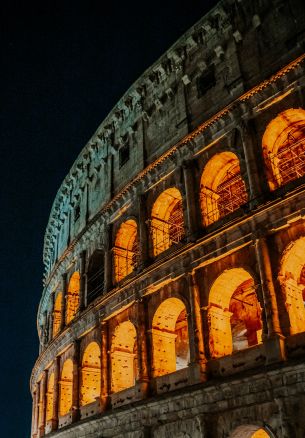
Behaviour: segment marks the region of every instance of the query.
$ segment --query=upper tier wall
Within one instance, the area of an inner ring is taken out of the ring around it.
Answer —
[[[305,19],[303,2],[298,0],[283,1],[279,0],[242,1],[223,0],[187,32],[154,64],[133,84],[98,128],[78,157],[62,184],[54,201],[45,235],[44,248],[44,260],[47,280],[56,263],[66,249],[89,224],[93,224],[101,208],[121,192],[126,185],[147,166],[201,124],[245,92],[274,73],[304,51]]]

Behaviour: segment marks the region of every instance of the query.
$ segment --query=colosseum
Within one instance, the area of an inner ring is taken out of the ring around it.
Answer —
[[[32,437],[89,438],[305,438],[305,426],[305,224],[305,7],[302,0],[222,0],[190,29],[133,84],[98,128],[77,158],[56,195],[45,234],[44,249],[44,287],[37,317],[40,353],[32,372],[30,384],[33,400]]]

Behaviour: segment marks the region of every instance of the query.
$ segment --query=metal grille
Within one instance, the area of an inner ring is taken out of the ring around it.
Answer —
[[[245,204],[248,200],[245,184],[239,172],[236,172],[232,171],[228,171],[224,180],[217,188],[216,193],[210,189],[204,188],[201,194],[201,202],[204,207],[203,210],[205,214],[206,223],[209,224],[213,223],[219,219],[228,215],[238,209],[241,205]]]
[[[152,220],[150,220],[150,229],[154,251],[155,256],[159,254],[173,245],[179,243],[183,239],[185,235],[182,202],[181,200],[178,200],[171,212],[171,214],[168,220],[164,220],[157,217],[152,217]]]
[[[287,139],[283,145],[276,154],[269,153],[269,158],[275,179],[279,186],[299,178],[305,175],[305,138],[303,137],[297,141],[292,132],[290,132],[287,137]]]
[[[138,241],[135,239],[131,250],[117,246],[113,247],[114,261],[114,270],[115,278],[116,282],[120,282],[122,279],[135,270],[138,265],[139,259]]]
[[[102,295],[104,291],[104,267],[102,263],[102,266],[98,269],[88,273],[87,280],[87,305],[100,295]]]

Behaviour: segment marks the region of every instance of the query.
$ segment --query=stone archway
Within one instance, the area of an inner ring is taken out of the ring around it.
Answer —
[[[185,304],[180,299],[176,298],[168,298],[160,304],[155,313],[153,318],[152,327],[153,363],[153,374],[155,377],[171,373],[188,366],[189,356],[189,346],[188,329]]]
[[[114,259],[114,280],[117,284],[125,277],[131,273],[136,267],[138,263],[138,243],[137,224],[135,220],[129,219],[121,224],[116,235],[115,244],[113,249],[114,253],[113,255]]]
[[[265,429],[255,425],[244,425],[236,428],[232,434],[231,433],[230,438],[272,438],[271,436]]]
[[[81,373],[80,403],[81,407],[82,406],[95,402],[100,395],[101,391],[101,370],[100,349],[99,345],[95,342],[91,342],[86,348],[84,352],[82,360]]]
[[[126,389],[135,385],[137,374],[137,369],[136,340],[137,334],[134,325],[129,321],[125,321],[117,326],[114,332],[111,348],[111,386],[112,392],[117,392]]]
[[[305,331],[305,274],[305,237],[301,237],[289,245],[284,252],[281,261],[279,276],[279,281],[281,285],[284,296],[286,308],[289,316],[290,324],[290,329],[291,335]]]
[[[267,172],[267,178],[270,189],[274,190],[278,187],[283,185],[304,175],[305,173],[305,110],[300,108],[298,109],[289,109],[281,113],[269,123],[264,133],[262,140],[263,153]]]
[[[247,202],[248,198],[244,181],[241,176],[239,160],[236,154],[230,151],[226,151],[215,155],[209,160],[204,169],[201,177],[200,186],[200,197],[201,211],[204,225],[207,226],[215,222],[219,219],[231,213]]]
[[[185,234],[182,201],[182,197],[180,191],[176,188],[173,187],[166,190],[160,194],[154,203],[151,214],[151,221],[150,226],[153,248],[153,254],[156,256],[169,248],[173,245],[181,241]]]
[[[254,281],[251,275],[244,268],[234,268],[226,270],[218,276],[211,288],[209,296],[208,316],[209,328],[209,343],[211,356],[216,358],[231,354],[235,351],[250,347],[261,342],[262,327],[261,314],[261,308],[257,298],[254,286]]]

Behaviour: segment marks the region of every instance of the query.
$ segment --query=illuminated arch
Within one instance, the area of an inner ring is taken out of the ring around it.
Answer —
[[[53,418],[53,412],[54,392],[54,373],[52,372],[49,377],[48,380],[47,390],[46,397],[46,420],[47,422],[52,420]]]
[[[204,169],[201,177],[200,188],[200,197],[201,211],[204,225],[207,226],[221,218],[231,213],[247,202],[248,198],[244,181],[241,176],[238,156],[231,152],[227,151],[215,155],[209,160]]]
[[[280,114],[268,124],[262,139],[262,143],[263,153],[267,170],[267,178],[270,189],[274,190],[278,187],[302,176],[305,174],[305,110],[301,109],[288,109]]]
[[[95,342],[91,342],[86,348],[84,352],[82,360],[81,377],[80,402],[81,406],[87,405],[87,404],[95,402],[98,397],[100,397],[101,387],[101,368],[100,353],[100,349],[99,345]]]
[[[180,191],[175,188],[169,188],[160,194],[154,203],[151,214],[151,230],[154,256],[156,256],[182,240],[185,234],[183,213],[182,198]]]
[[[62,298],[62,293],[58,293],[56,298],[55,300],[53,314],[53,337],[54,337],[59,333],[61,324],[61,318]]]
[[[281,260],[281,266],[279,275],[279,279],[285,299],[285,303],[289,317],[291,335],[305,331],[305,308],[304,304],[305,300],[305,237],[302,237],[291,243],[285,250]]]
[[[239,426],[230,436],[230,438],[271,438],[271,435],[264,429],[254,425],[247,425],[243,426]]]
[[[115,282],[117,283],[132,272],[136,268],[138,261],[138,243],[137,228],[137,224],[134,219],[130,219],[122,223],[116,235],[114,250],[114,270]]]
[[[118,325],[115,330],[112,341],[111,350],[111,384],[113,392],[117,392],[133,386],[135,385],[135,381],[137,374],[136,340],[136,330],[133,324],[129,321],[125,321]]]
[[[153,373],[154,377],[171,373],[188,366],[189,358],[189,342],[186,309],[184,304],[179,298],[168,298],[160,304],[154,315],[152,325],[153,364]]]
[[[61,417],[69,413],[72,407],[73,380],[73,363],[71,359],[68,359],[64,362],[62,370],[59,387],[60,391],[59,404],[59,413]]]
[[[75,316],[78,310],[79,306],[79,302],[80,282],[80,276],[79,272],[74,272],[70,279],[67,292],[66,303],[66,324],[70,323],[71,321]]]
[[[103,294],[104,288],[104,252],[101,250],[96,250],[90,258],[89,265],[87,273],[87,304],[90,304],[94,299]]]
[[[224,271],[214,282],[210,291],[209,298],[208,318],[210,331],[209,338],[210,352],[213,357],[220,357],[231,354],[234,351],[240,350],[257,344],[261,342],[262,325],[261,318],[261,308],[256,295],[253,278],[247,271],[242,268],[235,268]]]

